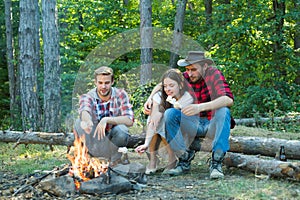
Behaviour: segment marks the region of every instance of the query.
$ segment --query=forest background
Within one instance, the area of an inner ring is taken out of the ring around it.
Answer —
[[[235,97],[235,103],[232,109],[232,113],[235,118],[296,116],[300,111],[300,15],[299,0],[256,0],[252,1],[238,0],[231,1],[227,0],[191,0],[187,1],[155,0],[151,1],[141,0],[96,1],[78,0],[67,0],[50,1],[57,9],[57,34],[51,37],[59,36],[59,63],[57,68],[49,63],[45,57],[47,49],[37,47],[39,58],[35,64],[24,67],[24,52],[26,48],[22,47],[22,26],[24,22],[22,18],[22,10],[26,4],[34,5],[41,17],[36,20],[39,40],[35,45],[43,47],[45,43],[45,35],[42,18],[45,22],[45,10],[46,4],[34,0],[26,1],[5,0],[0,2],[1,55],[0,66],[0,113],[1,119],[0,124],[2,129],[26,130],[31,129],[49,131],[67,131],[71,126],[74,112],[73,101],[78,101],[74,92],[74,86],[81,68],[86,62],[87,57],[100,45],[108,41],[112,38],[132,30],[139,30],[143,25],[143,20],[141,12],[142,4],[146,5],[149,12],[151,27],[171,32],[178,31],[191,39],[204,49],[222,71],[230,85]],[[156,73],[161,73],[156,68],[162,65],[171,66],[172,52],[161,49],[151,49],[151,66],[153,73],[150,77],[152,81],[142,85],[142,75],[149,77],[148,73],[142,71],[143,61],[141,48],[132,50],[115,58],[110,65],[116,72],[116,83],[124,79],[136,114],[137,123],[143,125],[145,117],[142,113],[142,107],[152,88],[158,81],[152,77]],[[32,101],[32,92],[36,95],[36,120],[34,116],[26,115],[26,106],[22,105],[22,100],[28,98]],[[36,75],[30,76],[37,85],[33,85],[29,93],[25,93],[21,86],[27,77],[23,69],[32,69]],[[13,58],[8,58],[7,53],[7,16],[11,16]],[[267,124],[268,128],[299,132],[299,126],[294,126]],[[53,128],[45,123],[50,121],[48,116],[49,106],[52,110],[56,110],[57,122]],[[55,107],[47,105],[55,95],[46,93],[56,88],[57,101],[53,100]],[[46,73],[52,73],[50,69],[56,69],[53,79],[47,82]],[[12,99],[12,78],[8,73],[12,66],[13,68],[14,99]],[[5,4],[11,2],[11,15],[5,12]],[[182,30],[176,29],[176,21],[182,21]],[[184,12],[180,14],[178,8],[184,4]],[[92,87],[92,82],[86,81],[86,87]],[[41,121],[34,125],[32,120]],[[135,74],[140,71],[140,78]]]

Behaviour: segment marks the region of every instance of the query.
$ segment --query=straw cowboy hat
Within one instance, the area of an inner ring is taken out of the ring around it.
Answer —
[[[189,51],[187,57],[184,59],[178,60],[177,65],[180,66],[184,67],[192,64],[201,62],[204,63],[204,62],[208,64],[213,64],[213,60],[210,59],[205,57],[205,56],[204,52],[200,51]]]

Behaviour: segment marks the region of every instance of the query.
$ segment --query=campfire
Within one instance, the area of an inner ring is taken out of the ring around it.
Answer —
[[[70,165],[66,166],[62,169],[56,169],[49,173],[47,177],[42,180],[39,185],[43,190],[57,196],[64,196],[67,194],[76,194],[74,193],[90,194],[117,193],[126,192],[133,189],[141,189],[142,185],[147,183],[144,165],[137,163],[132,163],[125,165],[120,164],[112,168],[110,165],[109,160],[105,158],[100,158],[89,156],[88,149],[85,143],[85,139],[84,135],[80,137],[74,132],[75,139],[74,140],[74,144],[67,156],[71,163]],[[124,147],[120,150],[124,152]]]
[[[109,183],[109,162],[108,160],[104,158],[102,159],[94,157],[90,157],[88,153],[88,148],[86,147],[85,140],[85,134],[78,138],[78,135],[74,133],[75,136],[74,145],[73,155],[69,154],[67,154],[67,158],[71,161],[72,166],[71,166],[68,174],[74,178],[75,184],[77,191],[80,187],[80,182],[85,181],[91,180],[93,178],[99,177],[104,175],[107,179],[107,183]]]

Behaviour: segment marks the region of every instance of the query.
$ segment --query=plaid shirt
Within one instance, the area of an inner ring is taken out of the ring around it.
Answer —
[[[201,79],[195,83],[191,83],[190,79],[187,73],[185,72],[184,71],[183,75],[189,83],[192,88],[197,100],[197,103],[200,103],[209,102],[219,97],[223,96],[227,96],[233,99],[234,99],[233,95],[228,84],[225,79],[224,75],[221,72],[221,71],[214,67],[210,67],[206,70],[204,78]],[[206,111],[200,113],[200,117],[206,117],[210,120],[212,116],[212,111]]]
[[[91,114],[92,118],[94,124],[98,124],[100,120],[104,117],[108,117],[125,116],[129,117],[133,122],[134,120],[134,114],[132,108],[132,106],[129,101],[129,98],[125,90],[112,87],[112,92],[110,100],[106,102],[103,102],[99,97],[95,88],[91,90],[86,94],[84,94],[80,96],[79,104],[79,115],[82,111],[86,111]],[[111,125],[107,128],[111,128],[112,126]]]

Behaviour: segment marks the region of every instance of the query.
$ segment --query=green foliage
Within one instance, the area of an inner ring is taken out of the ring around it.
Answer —
[[[234,112],[237,116],[246,117],[253,117],[253,114],[258,115],[262,117],[268,117],[269,114],[272,113],[276,116],[280,116],[284,115],[288,111],[294,110],[296,111],[300,109],[299,98],[295,95],[299,95],[300,87],[295,85],[295,86],[288,88],[283,87],[278,89],[271,87],[249,86],[245,92],[242,97],[241,95],[236,97],[236,104],[234,107]],[[243,99],[247,101],[247,104],[243,103]],[[296,98],[288,98],[293,96]]]
[[[231,1],[227,4],[222,1],[214,1],[211,25],[206,23],[204,1],[189,0],[185,15],[184,28],[184,34],[192,38],[201,45],[207,51],[224,74],[235,96],[235,104],[232,110],[235,118],[277,115],[281,116],[294,111],[299,113],[299,86],[296,80],[299,76],[299,65],[300,61],[299,50],[294,48],[294,39],[299,33],[299,26],[300,10],[291,2],[285,2],[286,8],[286,13],[274,12],[272,1],[263,0],[245,1]],[[123,1],[98,1],[74,0],[66,1],[58,1],[60,41],[60,54],[62,70],[62,90],[61,94],[62,100],[61,112],[63,121],[67,120],[72,113],[73,90],[78,71],[85,62],[85,60],[92,50],[112,37],[116,35],[140,26],[139,1],[135,0],[130,1],[126,6]],[[155,0],[152,4],[152,21],[153,27],[161,27],[169,30],[173,30],[176,11],[176,2]],[[0,88],[0,113],[2,117],[1,126],[6,128],[10,126],[9,113],[9,98],[6,62],[4,50],[1,55],[0,70],[0,80],[2,84]],[[123,55],[111,64],[116,73],[117,80],[121,80],[123,74],[137,68],[140,64],[140,50],[136,49]],[[143,102],[148,96],[148,86],[139,86],[137,73],[135,77],[130,77],[128,89],[134,105],[137,121],[143,121],[144,117],[141,113]],[[13,1],[13,26],[15,43],[17,47],[19,14],[18,1]],[[169,52],[153,49],[153,62],[158,63],[169,63]],[[1,16],[0,25],[1,35],[0,46],[5,49],[4,1],[0,1]],[[282,17],[285,21],[281,30],[278,25]],[[161,74],[162,70],[155,68],[152,73]],[[114,49],[119,48],[108,44],[106,49]],[[16,56],[19,50],[16,46]]]

